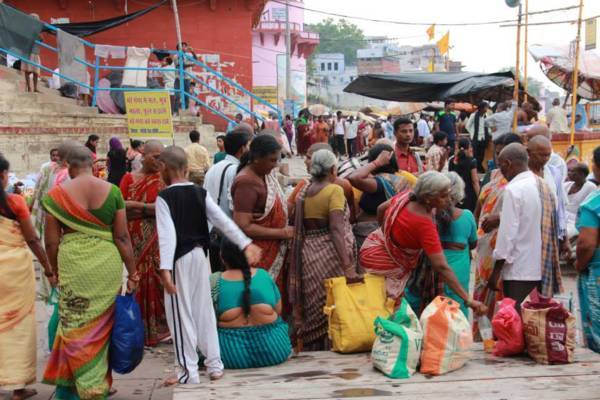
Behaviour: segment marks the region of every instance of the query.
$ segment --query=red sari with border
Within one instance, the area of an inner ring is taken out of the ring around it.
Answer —
[[[170,335],[165,315],[163,286],[159,274],[160,258],[155,218],[146,218],[142,219],[129,220],[128,226],[136,262],[136,268],[142,275],[136,295],[136,300],[140,306],[145,327],[145,345],[150,346],[155,346]],[[120,188],[125,200],[136,201],[151,204],[155,203],[159,192],[164,187],[159,174],[146,175],[135,181],[135,174],[129,173],[122,178]]]

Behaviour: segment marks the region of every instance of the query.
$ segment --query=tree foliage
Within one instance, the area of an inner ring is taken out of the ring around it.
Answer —
[[[345,63],[351,65],[356,62],[356,51],[365,47],[364,34],[362,30],[356,25],[343,19],[336,21],[332,18],[328,18],[316,24],[306,24],[305,30],[315,32],[320,34],[320,43],[316,49],[315,53],[343,53],[345,57]]]

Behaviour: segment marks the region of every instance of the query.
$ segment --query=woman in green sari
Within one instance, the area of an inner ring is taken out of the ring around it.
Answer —
[[[53,188],[42,201],[47,212],[45,235],[46,249],[59,280],[59,311],[60,321],[53,348],[44,375],[44,382],[57,386],[55,399],[105,399],[108,395],[112,381],[108,363],[108,346],[113,324],[114,303],[122,284],[123,262],[129,273],[127,284],[129,291],[136,289],[139,276],[135,266],[130,238],[128,233],[124,202],[119,188],[93,176],[92,171],[93,163],[91,153],[87,148],[81,146],[70,150],[67,159],[71,180]]]

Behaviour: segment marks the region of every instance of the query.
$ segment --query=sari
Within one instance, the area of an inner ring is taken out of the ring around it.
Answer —
[[[283,228],[287,226],[288,219],[285,198],[284,194],[274,174],[269,174],[264,177],[268,193],[264,212],[259,218],[253,221],[258,225],[270,228]],[[267,271],[271,277],[277,283],[283,298],[285,291],[285,272],[284,267],[287,249],[288,244],[286,240],[259,240],[253,240],[254,244],[261,248],[262,252],[261,267]]]
[[[164,294],[163,287],[159,274],[160,261],[156,221],[154,217],[131,220],[127,223],[130,235],[137,269],[142,276],[135,294],[136,300],[140,307],[144,323],[145,341],[146,346],[155,346],[170,335],[164,307]],[[164,186],[158,173],[151,175],[147,175],[137,181],[133,180],[133,174],[126,174],[121,183],[121,192],[126,200],[154,204],[159,192]]]
[[[474,299],[488,305],[488,317],[492,319],[496,302],[503,299],[502,281],[498,283],[498,290],[494,293],[489,291],[487,287],[488,281],[494,269],[494,262],[493,253],[496,243],[498,230],[497,228],[488,233],[484,233],[481,222],[486,217],[492,215],[499,214],[502,208],[502,199],[504,190],[508,182],[503,176],[499,169],[492,171],[490,182],[482,188],[479,198],[481,205],[481,212],[479,220],[478,233],[478,239],[475,260],[476,265],[474,289]],[[477,321],[474,322],[474,332],[478,332]]]
[[[368,236],[361,248],[359,254],[360,264],[368,273],[385,276],[386,280],[386,288],[388,296],[394,299],[398,305],[411,273],[417,266],[423,249],[402,248],[396,244],[391,234],[392,228],[400,213],[410,202],[411,189],[406,189],[393,197],[390,205],[385,214],[384,225],[373,232]]]
[[[34,191],[32,207],[32,221],[38,235],[41,239],[43,244],[44,236],[45,218],[46,214],[42,204],[42,199],[54,185],[55,175],[57,168],[57,163],[51,162],[46,164],[41,168]],[[43,301],[47,301],[50,295],[51,289],[47,277],[43,274],[40,275],[40,295]]]
[[[294,320],[294,328],[298,342],[298,349],[309,351],[330,350],[328,335],[328,320],[323,311],[326,301],[326,293],[323,283],[326,279],[340,276],[344,276],[344,269],[333,242],[329,229],[305,230],[304,225],[304,203],[308,186],[306,184],[296,199],[295,218],[295,233],[292,248],[291,264],[288,279],[288,292],[290,304],[293,308]],[[350,211],[347,203],[344,212],[344,241],[352,263],[356,265],[357,255],[356,241],[354,237],[350,223]]]
[[[53,348],[44,373],[43,382],[57,386],[57,399],[70,398],[75,394],[81,399],[106,399],[112,380],[108,363],[108,351],[113,322],[115,298],[122,284],[123,263],[119,252],[113,241],[111,226],[95,215],[101,211],[124,208],[124,203],[118,188],[114,187],[101,209],[90,212],[76,203],[61,186],[57,186],[44,197],[43,202],[46,211],[74,232],[65,234],[62,238],[58,253],[59,291],[59,323]]]
[[[35,381],[36,377],[36,333],[37,327],[35,315],[35,276],[32,255],[28,248],[18,222],[0,215],[0,273],[3,278],[0,282],[0,290],[2,301],[0,301],[0,388],[7,390],[18,390]]]
[[[296,122],[296,130],[297,150],[298,154],[303,155],[307,153],[308,149],[311,145],[311,128],[306,118],[299,118]]]

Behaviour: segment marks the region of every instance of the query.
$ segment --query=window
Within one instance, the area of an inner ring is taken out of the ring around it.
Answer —
[[[335,62],[334,65],[334,70],[337,71],[338,71],[338,62]]]
[[[325,63],[321,63],[321,71],[325,71]]]
[[[332,70],[332,63],[328,63],[327,66],[327,70],[330,71]]]

